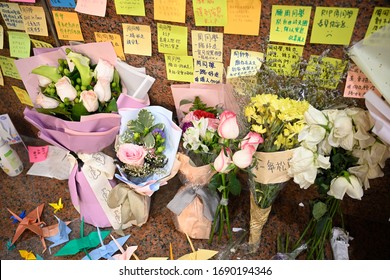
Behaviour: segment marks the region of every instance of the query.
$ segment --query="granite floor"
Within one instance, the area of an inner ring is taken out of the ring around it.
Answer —
[[[1,244],[0,259],[5,260],[22,260],[18,250],[26,250],[39,255],[46,260],[64,259],[69,260],[80,259],[86,255],[82,252],[72,256],[58,257],[53,256],[63,245],[54,247],[51,254],[47,251],[42,254],[43,246],[38,236],[30,231],[25,231],[15,243],[16,248],[8,250],[6,244],[14,235],[17,225],[13,223],[7,208],[19,214],[24,210],[28,213],[34,209],[40,204],[45,204],[41,218],[48,226],[56,223],[52,207],[47,204],[57,202],[61,196],[64,208],[55,214],[61,219],[72,222],[68,225],[72,230],[69,236],[71,239],[80,237],[80,216],[71,203],[67,181],[35,176],[25,175],[31,166],[28,160],[28,154],[22,144],[17,144],[13,146],[18,152],[24,163],[25,167],[23,173],[16,177],[8,177],[4,172],[0,172],[1,191],[0,198],[0,217],[3,222],[0,228],[0,240]],[[208,249],[220,251],[213,259],[238,259],[267,260],[272,258],[277,252],[277,237],[287,234],[295,241],[303,230],[309,218],[309,200],[315,197],[314,190],[302,190],[291,181],[276,199],[267,222],[263,230],[261,244],[256,253],[248,253],[245,245],[248,241],[249,217],[249,190],[244,186],[240,196],[231,198],[229,202],[230,214],[232,227],[244,229],[233,234],[233,243],[242,245],[235,250],[230,250],[232,244],[224,238],[219,242],[215,239],[211,245],[205,240],[192,240],[195,249]],[[371,188],[367,190],[361,201],[354,201],[347,198],[343,201],[344,223],[353,240],[350,241],[349,254],[350,259],[359,260],[390,260],[390,175],[390,164],[388,160],[384,178],[371,180]],[[131,235],[125,245],[132,246],[137,245],[136,255],[142,260],[151,257],[168,257],[171,243],[174,259],[191,252],[191,248],[184,234],[177,231],[173,223],[172,214],[166,206],[176,193],[180,186],[180,182],[176,176],[152,196],[150,213],[148,221],[142,227],[132,226],[123,232]],[[40,140],[23,137],[26,145],[38,146],[47,144]],[[93,226],[85,224],[85,234],[95,230]],[[304,260],[304,253],[297,258]],[[120,237],[117,233],[112,231],[113,236]],[[52,243],[46,240],[48,246]]]

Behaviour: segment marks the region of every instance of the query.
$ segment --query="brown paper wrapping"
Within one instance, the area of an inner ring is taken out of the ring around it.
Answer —
[[[249,244],[252,248],[253,251],[257,250],[260,243],[260,240],[263,228],[268,219],[269,214],[272,206],[270,206],[267,208],[263,209],[261,208],[256,204],[252,193],[251,192],[250,199],[250,227]]]

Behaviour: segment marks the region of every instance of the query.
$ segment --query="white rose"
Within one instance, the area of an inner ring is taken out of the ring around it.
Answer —
[[[309,147],[314,146],[318,144],[324,139],[326,134],[326,130],[322,126],[316,125],[308,125],[310,126],[305,126],[300,132],[298,136],[298,141],[300,142],[304,141]]]
[[[313,167],[311,167],[304,172],[297,174],[295,174],[293,181],[301,187],[299,188],[306,189],[310,187],[310,186],[314,184],[317,174],[317,168]]]
[[[111,98],[111,88],[110,81],[109,81],[105,79],[98,79],[94,87],[94,91],[97,95],[100,102],[106,102],[110,100]]]
[[[98,100],[97,96],[95,92],[91,90],[87,91],[82,91],[80,94],[80,99],[87,110],[89,112],[94,112],[98,110],[99,106]]]
[[[36,104],[42,107],[43,108],[48,109],[52,109],[58,107],[59,103],[58,101],[52,98],[45,96],[43,93],[39,92],[36,98]]]
[[[352,120],[344,111],[340,111],[338,115],[334,120],[332,129],[328,138],[329,144],[334,147],[341,147],[348,151],[352,150],[354,143],[354,132],[353,127]]]
[[[359,146],[363,149],[364,149],[374,144],[376,140],[370,132],[370,131],[374,125],[373,119],[372,118],[368,111],[364,110],[363,109],[354,107],[355,108],[349,108],[345,109],[347,115],[351,117],[353,121],[355,128],[356,131],[353,137],[359,141]]]
[[[110,63],[102,59],[99,59],[98,63],[94,71],[95,76],[97,80],[103,79],[108,81],[110,82],[113,80],[114,68]]]
[[[48,78],[40,75],[36,75],[38,76],[38,83],[40,87],[46,87],[52,82],[51,79]]]
[[[363,190],[362,185],[359,179],[354,175],[350,175],[348,179],[346,177],[342,176],[335,178],[331,181],[330,189],[327,194],[331,196],[333,196],[337,199],[342,200],[345,194],[345,193],[352,198],[360,200],[363,195]]]
[[[308,110],[304,113],[304,117],[307,124],[311,125],[312,124],[324,125],[325,127],[328,123],[328,120],[324,114],[319,110],[315,108],[311,105],[310,104]]]
[[[307,189],[310,185],[314,184],[315,179],[317,174],[317,169],[314,163],[314,153],[310,150],[303,147],[299,147],[294,150],[292,157],[289,162],[288,175],[294,178],[294,182],[300,185],[301,188]]]
[[[64,101],[66,97],[67,99],[68,97],[69,101],[73,101],[77,96],[77,92],[75,88],[73,87],[69,78],[65,76],[60,79],[59,79],[55,85],[57,93],[61,100]]]

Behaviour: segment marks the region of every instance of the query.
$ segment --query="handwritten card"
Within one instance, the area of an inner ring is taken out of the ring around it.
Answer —
[[[344,97],[359,98],[364,98],[365,93],[370,90],[374,91],[378,96],[381,96],[379,92],[372,83],[366,76],[359,68],[357,65],[354,64],[353,63],[348,71],[344,92]]]
[[[307,75],[320,75],[321,85],[322,87],[330,89],[336,89],[338,85],[342,78],[345,68],[347,65],[347,61],[343,61],[339,59],[328,57],[323,57],[320,61],[319,56],[311,55],[306,69],[306,73],[303,80],[307,79]],[[321,68],[320,69],[320,73],[317,72],[317,67]]]
[[[227,78],[240,77],[247,76],[251,76],[255,75],[260,68],[264,59],[264,54],[260,52],[240,50],[236,49],[232,49],[231,51],[230,66],[227,72]]]
[[[76,5],[74,0],[50,0],[50,3],[52,7],[71,8],[75,8]]]
[[[202,0],[193,0],[193,9],[195,20],[195,26],[225,26],[227,22],[227,0],[210,0],[206,1]]]
[[[43,8],[39,6],[31,6],[21,5],[20,8],[23,18],[26,33],[33,35],[44,36],[48,36],[48,30],[46,22],[46,18],[45,13]]]
[[[359,9],[357,8],[346,8],[324,7],[316,7],[312,30],[310,43],[342,45],[349,45],[350,43],[353,32]]]
[[[48,146],[28,146],[29,161],[32,163],[39,162],[46,160],[48,153]]]
[[[114,0],[116,12],[119,15],[124,15],[141,16],[145,16],[145,11],[144,0]]]
[[[21,103],[32,107],[34,106],[30,97],[27,92],[27,91],[16,86],[12,86],[12,87],[14,91]]]
[[[75,11],[86,14],[97,16],[104,17],[106,12],[107,0],[77,0],[77,5],[76,3]]]
[[[194,64],[195,64],[194,71],[194,83],[213,84],[217,84],[222,82],[223,78],[223,71],[224,71],[222,62],[196,60]]]
[[[168,1],[164,0],[155,0],[153,1],[154,5],[154,20],[168,21],[173,22],[185,23],[186,7],[186,0],[172,0]]]
[[[30,38],[28,34],[24,32],[13,31],[9,31],[8,33],[9,37],[10,55],[11,57],[24,58],[30,57],[31,45]]]
[[[7,57],[3,56],[0,56],[0,66],[3,72],[3,75],[9,77],[21,80],[21,78],[17,69],[14,62],[15,60],[12,58]]]
[[[2,25],[0,25],[0,49],[3,49],[4,45],[4,29]]]
[[[223,34],[224,33],[193,30],[191,31],[192,37],[192,51],[194,59],[199,60],[216,61],[223,62]]]
[[[124,54],[121,36],[119,34],[109,33],[98,32],[94,32],[96,42],[111,42],[113,46],[117,56],[122,60],[125,60],[125,56]]]
[[[390,23],[390,8],[388,7],[375,7],[369,24],[365,35],[365,38],[369,35],[383,27]]]
[[[167,76],[167,79],[172,81],[193,82],[194,76],[193,56],[182,56],[167,54],[165,54],[165,60]]]
[[[161,53],[165,53],[181,55],[187,55],[187,36],[188,32],[186,26],[180,26],[167,24],[157,23],[158,50]]]
[[[228,18],[227,23],[224,27],[224,33],[229,34],[234,34],[249,35],[258,36],[259,32],[261,11],[261,1],[257,0],[245,0],[247,1],[239,0],[227,0],[227,10]]]
[[[307,6],[298,6],[276,5],[272,5],[271,23],[270,30],[270,41],[274,42],[278,42],[287,43],[298,45],[305,45],[307,35],[310,21],[311,7]]]
[[[24,31],[25,29],[23,21],[23,19],[19,6],[19,4],[15,3],[8,3],[0,2],[0,12],[5,23],[8,29],[19,30]]]
[[[32,39],[30,39],[32,43],[34,48],[53,48],[53,46],[49,43],[43,41]]]
[[[0,116],[0,136],[9,144],[14,144],[18,143],[23,142],[14,125],[8,114],[3,114],[1,115]]]
[[[299,67],[298,63],[303,54],[303,47],[299,46],[288,46],[284,45],[268,44],[267,49],[267,60],[269,63],[269,67],[279,75],[284,76],[297,76],[299,73]]]
[[[124,52],[130,54],[134,54],[148,56],[152,55],[151,32],[150,26],[146,25],[142,25],[130,24],[122,23],[123,28],[124,46]]]
[[[83,41],[83,35],[80,26],[79,17],[78,19],[78,14],[74,12],[56,11],[52,11],[56,29],[58,36],[59,39],[64,40],[68,40]]]

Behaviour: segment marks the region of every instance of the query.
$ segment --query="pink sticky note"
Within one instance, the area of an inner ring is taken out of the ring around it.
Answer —
[[[30,162],[32,162],[32,163],[44,161],[47,157],[48,151],[48,146],[28,146],[28,150]]]

